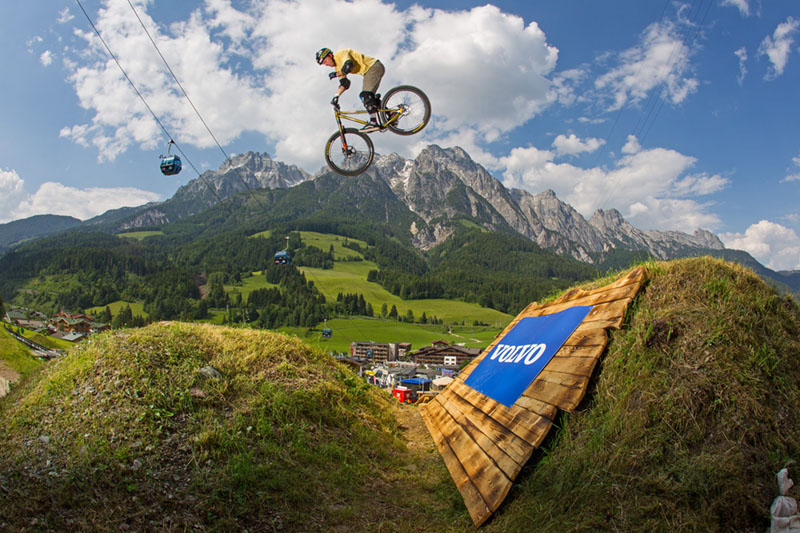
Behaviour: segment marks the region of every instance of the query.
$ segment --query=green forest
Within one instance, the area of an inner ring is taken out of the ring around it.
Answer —
[[[446,243],[423,254],[387,225],[368,221],[317,218],[263,227],[249,221],[222,232],[216,227],[213,214],[202,223],[191,220],[161,227],[161,231],[130,238],[99,232],[74,231],[29,242],[0,257],[0,293],[6,301],[52,313],[59,310],[80,311],[118,301],[139,302],[146,316],[135,315],[127,308],[111,318],[109,311],[102,314],[117,326],[132,326],[164,319],[205,320],[221,314],[223,323],[243,323],[266,329],[290,326],[312,327],[328,318],[348,316],[377,316],[418,323],[438,323],[438,317],[390,308],[376,309],[356,289],[326,299],[298,267],[329,270],[335,267],[333,244],[326,250],[302,240],[301,231],[335,236],[350,253],[339,261],[367,261],[377,266],[366,278],[402,300],[446,299],[473,303],[512,315],[528,304],[580,281],[597,276],[598,269],[546,251],[518,235],[485,232],[463,224]],[[262,276],[247,295],[225,289],[253,276]],[[273,264],[274,253],[286,249],[292,258],[288,265]]]

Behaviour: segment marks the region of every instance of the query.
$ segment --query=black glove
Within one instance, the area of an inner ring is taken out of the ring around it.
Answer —
[[[329,73],[329,79],[333,80],[333,79],[337,78],[337,73],[334,71]]]
[[[331,103],[333,106],[338,107],[339,95],[337,95],[332,98]]]

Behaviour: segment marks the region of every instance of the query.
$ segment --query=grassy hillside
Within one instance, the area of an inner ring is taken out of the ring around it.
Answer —
[[[35,530],[380,531],[462,531],[472,529],[466,509],[414,407],[400,407],[379,390],[366,386],[319,350],[282,334],[207,325],[168,323],[104,334],[39,372],[0,403],[0,530]],[[777,492],[775,473],[785,465],[797,481],[800,450],[800,309],[791,299],[778,295],[749,270],[716,260],[707,258],[648,264],[653,277],[631,306],[623,330],[614,333],[585,400],[574,414],[562,414],[544,444],[524,468],[502,506],[482,531],[765,531],[769,524],[768,509]],[[199,369],[212,365],[222,377],[205,378]]]
[[[0,359],[11,369],[24,376],[33,373],[43,365],[42,361],[38,358],[33,356],[28,348],[9,334],[3,325],[0,325]]]
[[[488,531],[765,531],[769,525],[769,508],[777,492],[775,473],[787,466],[793,479],[799,480],[800,434],[800,310],[790,298],[778,295],[750,271],[723,261],[706,258],[652,264],[653,278],[631,310],[624,330],[614,333],[592,391],[576,413],[562,416],[543,450],[527,465]]]
[[[26,387],[13,389],[0,405],[0,530],[40,529],[62,531],[166,531],[204,530],[212,531],[330,530],[335,523],[340,531],[373,529],[396,530],[404,523],[428,523],[445,530],[454,500],[442,467],[435,466],[433,482],[422,479],[400,437],[389,396],[365,384],[331,358],[289,337],[266,332],[174,323],[100,335],[50,366]],[[204,377],[201,370],[209,365],[219,372],[219,377]],[[438,490],[450,495],[442,503],[434,496]],[[438,518],[428,514],[445,505]]]
[[[86,308],[85,313],[91,316],[96,317],[105,310],[108,306],[113,316],[115,316],[128,305],[131,309],[133,316],[141,316],[146,318],[148,316],[143,308],[143,304],[139,302],[132,302],[121,300],[116,300],[118,301],[111,302],[105,306],[101,306]]]

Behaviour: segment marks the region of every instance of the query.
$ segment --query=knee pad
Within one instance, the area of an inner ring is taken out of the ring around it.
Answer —
[[[372,112],[376,111],[379,105],[378,99],[374,93],[369,91],[362,91],[359,96],[363,104],[368,111]]]

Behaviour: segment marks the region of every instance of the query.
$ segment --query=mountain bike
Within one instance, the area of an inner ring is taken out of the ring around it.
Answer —
[[[374,146],[367,133],[355,128],[343,127],[342,118],[365,126],[369,125],[368,119],[363,120],[357,116],[367,114],[367,110],[341,111],[338,101],[334,100],[332,104],[338,129],[328,140],[325,147],[325,159],[330,168],[343,176],[355,176],[365,171],[370,165],[374,157]],[[389,131],[401,135],[410,135],[418,133],[427,125],[431,114],[431,107],[428,97],[418,88],[406,85],[391,88],[385,95],[378,111],[379,131]]]

